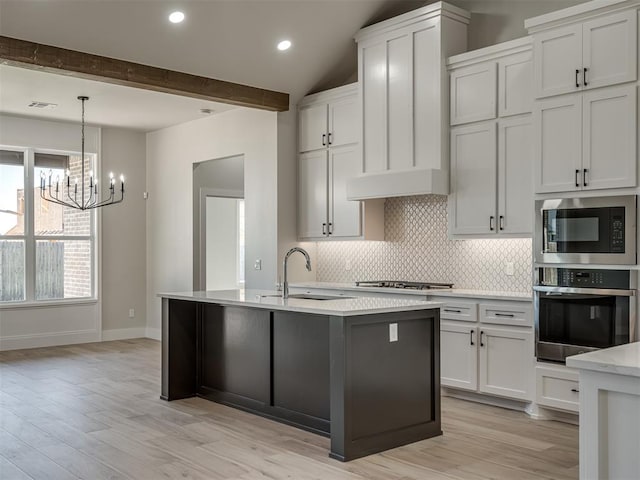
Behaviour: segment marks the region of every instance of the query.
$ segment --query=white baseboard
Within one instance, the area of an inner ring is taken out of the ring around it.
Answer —
[[[0,351],[36,348],[96,342],[100,342],[100,332],[96,330],[83,330],[81,331],[74,331],[51,333],[27,335],[19,335],[8,337],[0,338]]]
[[[442,393],[444,396],[448,396],[465,400],[518,411],[527,412],[527,407],[530,402],[505,398],[473,392],[466,391],[448,387],[442,387]]]
[[[157,328],[150,327],[146,327],[145,336],[146,338],[150,338],[156,340],[161,341],[162,337],[161,329]]]
[[[107,330],[103,330],[102,335],[102,341],[108,341],[128,339],[139,338],[144,338],[146,335],[146,327],[135,327],[133,328],[111,329]]]

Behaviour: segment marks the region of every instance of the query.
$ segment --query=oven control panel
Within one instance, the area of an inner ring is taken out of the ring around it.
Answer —
[[[610,270],[588,269],[550,268],[540,268],[538,274],[539,278],[538,281],[539,285],[552,286],[591,288],[626,289],[630,288],[630,270]]]

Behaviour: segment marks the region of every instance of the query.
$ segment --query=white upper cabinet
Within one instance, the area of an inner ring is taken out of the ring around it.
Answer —
[[[532,112],[533,104],[533,70],[532,53],[529,51],[517,54],[511,54],[499,60],[498,65],[498,113],[500,117],[523,114]]]
[[[467,50],[467,26],[470,16],[468,12],[443,2],[438,2],[362,29],[357,35],[362,125],[362,163],[359,175],[347,182],[348,199],[364,199],[433,193],[448,194],[449,143],[448,139],[449,93],[442,66],[446,57]]]
[[[451,125],[455,125],[496,118],[497,108],[496,102],[497,82],[497,64],[493,62],[486,62],[481,64],[460,68],[452,71],[450,77],[451,110],[450,115]]]
[[[533,171],[533,126],[530,114],[502,119],[498,122],[498,219],[497,232],[501,234],[530,234],[533,230],[533,212],[532,208],[533,194],[533,183],[531,179]]]
[[[338,146],[359,143],[359,123],[357,95],[357,86],[353,84],[305,97],[298,108],[299,124],[298,141],[299,153],[326,148],[330,146]]]
[[[536,142],[535,175],[537,193],[633,187],[637,184],[637,86],[633,85],[603,88],[582,94],[566,95],[537,101],[535,107]]]
[[[450,234],[456,236],[521,236],[531,235],[532,229],[533,186],[533,128],[530,114],[533,102],[531,73],[532,69],[531,39],[528,37],[452,57],[447,61],[451,83],[451,121],[465,124],[451,127],[451,185],[449,218]]]
[[[559,27],[555,26],[562,21],[563,11],[567,22],[575,21],[574,18],[584,18],[584,6],[580,6],[528,20],[524,24],[533,35],[535,64],[534,65],[535,93],[537,98],[541,98],[633,81],[637,80],[637,13],[635,8],[616,13],[600,12],[583,21]]]
[[[358,113],[358,99],[356,85],[348,85],[305,97],[298,107],[299,119],[298,216],[298,235],[302,240],[334,239],[351,239],[384,240],[384,206],[382,201],[359,202],[347,200],[346,187],[348,179],[358,174],[362,164],[359,144],[360,120]]]
[[[451,209],[450,228],[452,234],[462,234],[491,233],[496,231],[496,173],[497,169],[496,152],[496,122],[482,122],[482,123],[456,127],[451,129],[451,150],[452,164],[450,205]]]

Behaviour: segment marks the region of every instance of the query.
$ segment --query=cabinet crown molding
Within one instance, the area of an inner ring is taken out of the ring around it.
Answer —
[[[525,20],[525,27],[530,34],[559,26],[584,21],[599,16],[609,14],[616,12],[640,7],[640,0],[594,0],[571,7],[559,10]]]
[[[361,29],[354,37],[356,42],[360,43],[370,37],[379,35],[406,27],[416,23],[434,18],[446,17],[460,22],[466,25],[469,24],[471,15],[468,11],[444,2],[437,2],[420,8]]]
[[[463,53],[449,57],[446,62],[447,68],[451,70],[462,67],[468,66],[486,61],[498,59],[514,54],[528,52],[532,52],[532,36],[528,36],[505,42],[479,49]]]
[[[331,101],[344,97],[355,95],[358,93],[358,81],[350,84],[333,88],[328,90],[323,91],[308,95],[302,98],[298,104],[298,107],[301,107],[320,102]]]

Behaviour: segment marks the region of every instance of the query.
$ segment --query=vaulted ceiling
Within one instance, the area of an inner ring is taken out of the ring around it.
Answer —
[[[293,105],[305,94],[342,84],[351,79],[355,80],[356,50],[353,35],[362,27],[432,2],[434,0],[45,0],[0,0],[0,34],[7,36],[199,75],[289,93]],[[9,109],[10,97],[16,102],[18,93],[25,95],[25,76],[6,67],[0,70],[0,79],[4,92],[0,92],[0,111],[19,113]],[[552,10],[556,4],[566,4],[568,0],[449,0],[454,4],[464,7],[477,4],[493,4],[493,11],[508,10],[513,5],[525,3],[547,4],[543,9]],[[200,108],[225,109],[191,99],[185,99],[183,116],[176,115],[175,119],[182,121],[201,117]],[[45,89],[48,85],[49,93],[75,90],[78,85],[57,85],[56,79],[63,83],[64,77],[53,75],[36,88]],[[170,24],[167,19],[169,12],[181,9],[187,17],[182,24]],[[293,47],[284,53],[276,49],[276,43],[285,37],[293,41]],[[131,122],[131,127],[149,130],[159,126],[157,122]],[[140,103],[139,112],[145,111],[144,104],[154,104],[154,98],[142,99],[129,98],[126,103]],[[44,91],[39,99],[28,97],[23,100],[48,100]],[[150,109],[151,116],[160,117]]]

